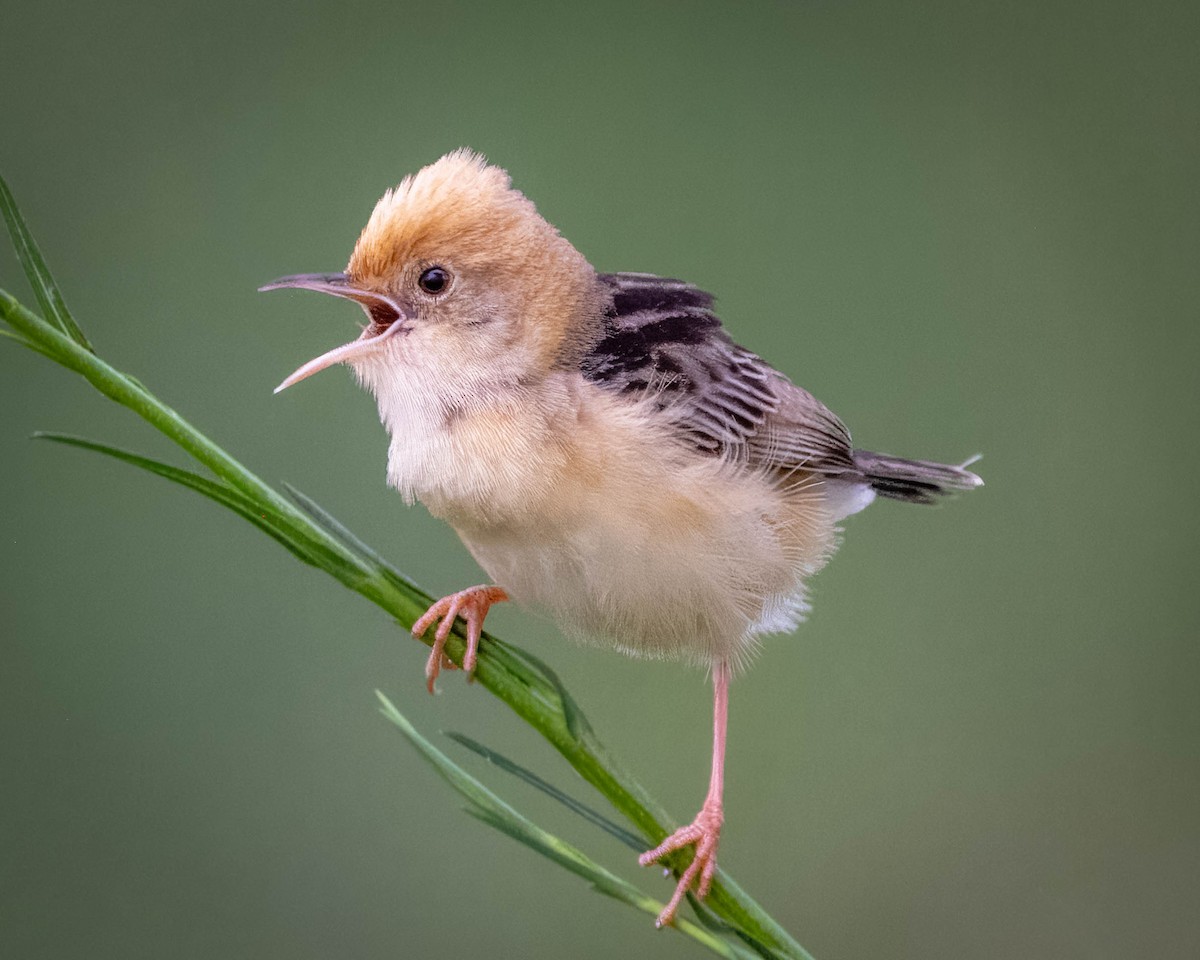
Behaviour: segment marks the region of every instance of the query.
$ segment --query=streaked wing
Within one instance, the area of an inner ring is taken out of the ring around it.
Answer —
[[[754,354],[733,343],[714,312],[712,296],[687,283],[646,274],[622,273],[599,276],[614,292],[603,335],[582,362],[583,375],[597,384],[624,394],[651,395],[700,451],[789,470],[801,468],[829,474],[855,472],[849,435],[833,413]]]
[[[812,395],[777,373],[779,408],[768,418],[763,427],[750,441],[751,460],[792,469],[802,468],[830,476],[852,474],[855,479],[860,479],[860,471],[854,459],[850,434],[837,416]]]

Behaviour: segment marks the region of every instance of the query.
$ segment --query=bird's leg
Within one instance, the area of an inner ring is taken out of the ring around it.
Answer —
[[[658,846],[639,857],[639,865],[646,866],[685,846],[695,845],[694,859],[680,877],[674,894],[656,920],[656,926],[661,927],[673,923],[678,907],[686,893],[695,885],[698,897],[704,898],[710,890],[717,864],[716,856],[723,819],[723,774],[726,737],[730,668],[727,662],[718,662],[714,667],[714,727],[712,767],[709,790],[701,810],[691,824],[676,831]]]
[[[510,599],[505,591],[497,586],[480,585],[465,589],[436,601],[413,626],[412,634],[419,639],[435,621],[440,621],[425,669],[428,691],[434,693],[434,684],[442,668],[456,669],[456,665],[444,654],[444,647],[457,616],[461,615],[467,625],[467,644],[462,666],[469,676],[474,672],[483,623],[490,605]]]

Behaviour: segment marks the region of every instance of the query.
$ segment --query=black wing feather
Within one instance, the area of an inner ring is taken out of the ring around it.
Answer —
[[[612,304],[605,318],[603,334],[580,364],[585,377],[603,387],[625,394],[649,394],[670,414],[696,449],[781,469],[808,469],[829,474],[856,473],[848,432],[830,411],[754,354],[732,342],[713,310],[713,296],[687,283],[646,274],[603,274],[598,278],[612,290]]]

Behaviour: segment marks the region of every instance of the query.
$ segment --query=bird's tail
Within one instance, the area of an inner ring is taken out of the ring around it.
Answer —
[[[982,478],[965,469],[980,458],[976,456],[958,466],[926,461],[904,459],[862,450],[854,450],[853,455],[854,462],[872,488],[881,496],[913,503],[930,504],[937,502],[939,498],[984,485]]]

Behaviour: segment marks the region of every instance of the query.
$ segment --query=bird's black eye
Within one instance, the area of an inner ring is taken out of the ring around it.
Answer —
[[[443,268],[434,266],[427,269],[421,273],[418,282],[420,286],[426,293],[435,294],[441,293],[447,286],[449,281],[449,274]]]

